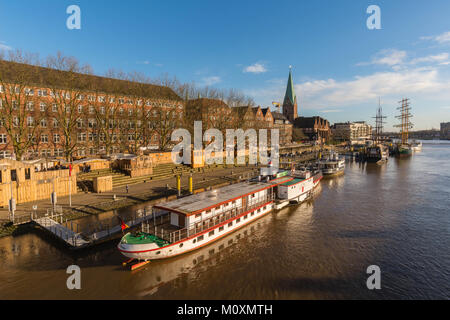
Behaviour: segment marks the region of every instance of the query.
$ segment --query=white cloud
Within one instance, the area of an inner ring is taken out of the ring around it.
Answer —
[[[210,86],[218,83],[221,82],[221,78],[217,76],[212,76],[210,77],[206,77],[202,78],[202,81],[203,85],[208,86]]]
[[[422,40],[432,40],[442,44],[450,42],[450,31],[448,31],[436,36],[425,36],[419,38]]]
[[[413,70],[408,70],[400,72],[380,72],[365,76],[357,76],[353,79],[348,81],[320,80],[295,85],[297,91],[302,92],[305,104],[313,106],[345,106],[358,104],[364,102],[373,100],[380,96],[394,96],[433,94],[439,94],[449,87],[450,81],[440,80],[437,69],[429,68],[418,68]]]
[[[255,64],[248,66],[242,71],[245,73],[257,73],[255,74],[263,73],[267,71],[266,67],[263,64],[259,63],[255,63]]]
[[[366,62],[358,63],[357,66],[370,65],[387,65],[392,67],[397,66],[403,64],[407,56],[407,52],[395,49],[386,49],[379,52],[372,58],[371,62]]]
[[[449,56],[449,54],[447,53],[441,53],[441,54],[426,56],[427,57],[417,58],[410,61],[411,64],[425,63],[429,62],[431,63],[436,62],[442,64],[448,64]]]

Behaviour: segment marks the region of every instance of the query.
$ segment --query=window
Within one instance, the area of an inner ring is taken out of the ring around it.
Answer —
[[[26,106],[27,111],[34,111],[34,103],[32,102],[28,102]]]
[[[58,120],[55,118],[53,118],[53,126],[54,128],[58,128]]]
[[[204,235],[200,235],[202,236],[197,237],[197,241],[202,241],[204,239]]]
[[[219,232],[223,231],[224,230],[224,226],[222,226],[219,228]]]
[[[78,142],[84,142],[86,141],[86,137],[87,137],[86,133],[79,133],[78,132],[77,137]]]
[[[48,143],[48,135],[46,134],[42,134],[41,137],[41,142],[44,143]]]
[[[46,104],[42,102],[40,104],[40,110],[41,112],[45,112],[46,110]]]
[[[42,128],[46,128],[47,126],[47,121],[44,117],[42,120],[41,118],[40,125]]]
[[[98,102],[105,102],[105,97],[103,96],[99,96],[98,98]]]
[[[33,127],[34,125],[34,118],[32,117],[28,117],[27,119],[27,123],[28,127]],[[18,123],[18,118],[17,121]]]
[[[240,218],[238,218],[237,220],[236,218],[236,223],[239,223],[240,222]]]
[[[254,214],[254,210],[252,213],[251,211],[251,216],[255,215]]]
[[[58,134],[54,134],[54,135],[53,139],[54,143],[59,143],[60,141],[60,135]]]
[[[247,219],[248,218],[248,214],[244,216],[244,219]]]
[[[213,229],[212,231],[210,231],[208,235],[211,236],[213,236],[215,232]]]
[[[83,111],[83,107],[84,106],[80,105],[78,107],[78,113],[82,113]]]
[[[93,106],[89,106],[89,112],[90,114],[94,114],[95,111]]]
[[[31,178],[31,172],[30,168],[25,168],[25,178],[26,180],[30,180]]]
[[[195,218],[199,218],[203,215],[200,213],[199,213],[195,215]]]
[[[0,144],[6,144],[7,142],[7,135],[5,134],[0,134]]]
[[[17,181],[17,171],[14,169],[10,171],[11,173],[11,181]]]
[[[232,227],[233,226],[233,222],[230,222],[228,225],[228,227]]]
[[[52,112],[58,112],[58,108],[57,104],[53,104],[52,107]]]

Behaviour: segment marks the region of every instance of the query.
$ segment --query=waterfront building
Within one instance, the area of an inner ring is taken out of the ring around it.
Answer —
[[[371,139],[372,135],[372,126],[363,121],[359,121],[357,122],[335,123],[332,128],[333,138],[337,141],[347,141],[353,144],[364,144],[366,140]]]
[[[450,140],[450,122],[446,122],[448,123],[441,123],[440,126],[440,139],[446,140]]]
[[[294,122],[294,128],[302,129],[304,135],[308,137],[310,140],[317,141],[320,143],[324,143],[330,139],[331,133],[330,125],[329,121],[321,117],[317,116],[311,117],[298,117]]]
[[[170,143],[171,131],[180,126],[184,112],[184,102],[171,88],[145,83],[115,79],[6,61],[0,61],[0,158],[14,157],[19,160],[23,159],[50,158],[64,158],[69,159],[121,152],[138,153],[139,149],[156,146],[165,150]]]

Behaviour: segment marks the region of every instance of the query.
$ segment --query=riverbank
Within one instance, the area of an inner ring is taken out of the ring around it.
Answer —
[[[72,205],[71,207],[69,197],[64,197],[58,198],[58,205],[64,215],[64,219],[69,221],[111,211],[125,208],[142,203],[146,203],[150,205],[175,199],[177,197],[176,182],[175,177],[158,181],[149,181],[144,183],[128,186],[128,192],[126,187],[120,187],[115,189],[111,192],[99,194],[95,193],[80,193],[73,195],[71,200]],[[254,166],[238,167],[230,169],[219,169],[214,171],[203,173],[198,173],[193,176],[194,186],[194,193],[202,192],[209,188],[218,188],[225,185],[238,182],[253,175],[258,171],[258,167]],[[48,200],[32,203],[18,204],[15,216],[18,221],[28,222],[30,215],[34,212],[33,205],[37,206],[39,210],[35,212],[42,215],[53,208],[51,204]],[[0,230],[0,237],[3,237],[23,233],[28,231],[30,227],[28,223],[17,225],[12,225],[9,221],[9,213],[7,207],[0,209]],[[188,175],[182,178],[182,194],[188,194]]]

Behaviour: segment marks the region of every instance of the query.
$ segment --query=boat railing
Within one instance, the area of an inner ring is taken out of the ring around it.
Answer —
[[[172,243],[180,241],[190,237],[191,236],[213,227],[242,214],[245,212],[250,211],[266,204],[274,199],[273,195],[258,198],[258,202],[246,206],[242,208],[236,208],[223,212],[217,214],[207,219],[197,222],[190,224],[190,226],[182,229],[170,232],[160,227],[154,227],[153,229],[148,225],[143,228],[143,230],[148,232],[154,234],[160,238]]]

